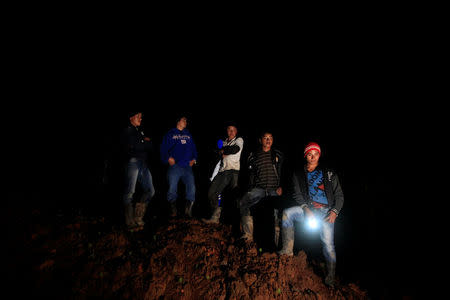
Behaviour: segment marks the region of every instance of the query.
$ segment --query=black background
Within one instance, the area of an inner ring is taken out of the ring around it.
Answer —
[[[322,161],[338,171],[345,196],[345,204],[336,226],[336,243],[340,274],[348,281],[355,281],[381,295],[389,293],[414,294],[418,283],[419,225],[410,219],[421,202],[419,166],[423,163],[420,154],[427,139],[426,119],[433,115],[425,104],[431,85],[424,74],[426,64],[413,58],[418,54],[415,40],[406,35],[378,35],[375,29],[357,31],[325,42],[318,35],[304,42],[296,38],[287,39],[271,32],[270,36],[229,36],[226,30],[197,32],[178,27],[156,30],[145,36],[106,26],[80,28],[75,25],[57,26],[62,21],[37,27],[26,26],[10,46],[12,67],[8,72],[8,107],[3,110],[5,156],[8,223],[18,216],[26,218],[34,208],[47,211],[49,215],[75,208],[86,214],[118,217],[121,201],[121,164],[118,155],[118,134],[127,123],[127,111],[136,109],[144,111],[143,130],[154,142],[155,150],[150,156],[150,165],[157,193],[155,202],[164,201],[164,168],[159,161],[158,147],[163,135],[174,126],[176,117],[187,113],[188,126],[198,147],[199,163],[195,171],[198,188],[197,198],[205,197],[212,164],[212,152],[217,139],[225,136],[224,122],[235,120],[248,152],[256,147],[259,131],[267,129],[273,132],[275,145],[293,160],[300,158],[304,144],[314,139],[323,147]]]

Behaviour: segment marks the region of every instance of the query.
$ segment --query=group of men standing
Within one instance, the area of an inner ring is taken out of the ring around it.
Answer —
[[[319,231],[328,272],[324,282],[333,287],[335,279],[336,257],[334,245],[334,227],[335,221],[343,205],[344,200],[338,177],[334,171],[318,165],[322,150],[317,143],[310,143],[304,149],[305,164],[293,173],[290,184],[292,192],[290,196],[295,204],[283,210],[281,220],[278,209],[274,209],[274,229],[275,243],[277,247],[281,231],[282,247],[278,254],[283,255],[293,255],[294,241],[294,222],[314,219],[319,220]],[[143,113],[137,111],[129,114],[130,123],[121,136],[127,156],[126,178],[127,182],[123,196],[126,226],[132,230],[142,230],[145,224],[143,219],[149,202],[155,193],[152,177],[147,163],[147,153],[151,147],[151,141],[140,128]],[[282,180],[282,169],[285,155],[273,148],[273,135],[269,132],[263,132],[259,138],[260,148],[250,153],[247,163],[249,174],[249,188],[238,201],[241,220],[242,238],[246,241],[253,241],[253,218],[250,209],[264,199],[270,197],[279,197],[283,195]],[[171,216],[177,216],[177,190],[179,181],[182,181],[186,189],[185,215],[192,218],[192,208],[195,201],[195,183],[192,168],[197,160],[197,150],[191,134],[187,129],[187,118],[183,116],[176,120],[176,126],[164,135],[160,148],[160,157],[162,162],[168,165],[167,174],[168,187],[167,196]],[[227,124],[227,139],[218,141],[217,152],[220,157],[212,177],[208,193],[208,198],[212,212],[211,217],[202,220],[206,223],[219,223],[223,205],[221,198],[225,189],[235,190],[238,186],[241,156],[244,145],[244,139],[238,136],[237,124]],[[135,194],[137,181],[141,184],[143,193],[133,208],[133,195]]]

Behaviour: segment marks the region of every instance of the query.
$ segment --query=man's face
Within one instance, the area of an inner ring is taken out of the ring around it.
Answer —
[[[183,129],[187,127],[187,119],[184,117],[183,117],[178,121],[177,126],[178,127],[184,128]]]
[[[312,150],[307,153],[306,158],[308,164],[317,164],[319,160],[320,155],[318,151],[316,150]]]
[[[130,117],[130,122],[133,126],[137,127],[141,125],[142,119],[142,113],[138,113],[134,115],[135,116]]]
[[[271,148],[271,147],[273,143],[273,138],[272,134],[268,133],[266,133],[262,136],[261,141],[261,143],[263,147],[267,148]]]
[[[236,127],[232,126],[228,126],[227,129],[227,134],[230,139],[232,139],[236,136],[237,132],[237,131]]]

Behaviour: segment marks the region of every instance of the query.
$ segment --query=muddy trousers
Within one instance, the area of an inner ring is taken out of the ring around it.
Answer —
[[[321,222],[319,229],[320,238],[322,245],[322,249],[326,262],[332,264],[336,265],[336,255],[334,241],[334,223],[325,222]],[[284,210],[282,216],[282,231],[290,228],[294,228],[294,221],[304,222],[305,218],[305,214],[303,210],[300,206],[295,206]],[[321,208],[313,209],[312,210],[315,216],[319,220],[323,220],[327,214],[329,209],[325,207]]]

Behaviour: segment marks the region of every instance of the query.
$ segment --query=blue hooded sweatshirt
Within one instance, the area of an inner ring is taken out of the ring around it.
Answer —
[[[193,159],[197,160],[197,152],[196,147],[191,135],[187,129],[181,131],[176,128],[173,128],[167,132],[163,139],[160,149],[160,153],[161,159],[163,163],[167,164],[169,157],[173,157],[177,165],[183,167],[189,166],[189,162]]]

